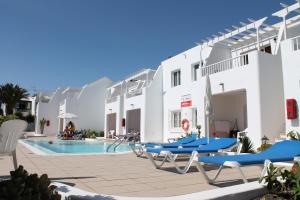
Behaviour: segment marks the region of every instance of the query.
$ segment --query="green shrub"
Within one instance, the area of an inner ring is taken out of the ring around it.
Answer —
[[[241,138],[240,140],[242,144],[242,148],[241,153],[254,153],[254,149],[253,144],[250,138],[246,136],[246,137]]]
[[[271,144],[263,144],[256,150],[259,151],[264,151],[273,145]]]
[[[84,129],[80,131],[82,133],[82,137],[85,138],[90,138],[95,139],[97,137],[104,137],[104,131],[100,131],[100,132],[94,130],[88,129]]]
[[[300,140],[300,134],[297,132],[291,131],[289,132],[288,132],[287,136],[292,140]]]
[[[24,120],[25,118],[21,112],[16,112],[14,115],[19,119]]]
[[[35,118],[36,117],[31,114],[30,114],[26,116],[25,115],[24,120],[28,123],[34,123],[35,119]]]
[[[13,115],[9,115],[5,116],[0,116],[0,126],[6,121],[17,119],[18,119],[17,116]]]
[[[263,182],[263,181],[267,184],[267,188],[270,194],[275,194],[283,199],[300,199],[300,171],[299,164],[297,163],[296,162],[290,171],[285,169],[285,170],[281,167],[276,167],[271,163],[267,171],[267,175],[263,177],[259,180],[259,182]]]
[[[104,137],[105,134],[104,131],[100,131],[99,133],[99,137]]]
[[[7,180],[0,182],[0,200],[4,199],[27,200],[58,200],[62,198],[55,190],[57,186],[50,186],[50,181],[45,173],[40,177],[36,174],[30,174],[30,176],[26,170],[24,170],[23,166],[19,166],[19,168],[14,171],[10,172],[11,176],[10,180]]]

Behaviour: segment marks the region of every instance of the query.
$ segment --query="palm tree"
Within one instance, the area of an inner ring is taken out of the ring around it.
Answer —
[[[23,98],[27,98],[28,97],[28,93],[26,89],[20,87],[20,86],[9,83],[8,83],[4,85],[0,85],[0,100],[1,102],[6,104],[6,112],[8,115],[13,114],[15,108],[17,103]]]

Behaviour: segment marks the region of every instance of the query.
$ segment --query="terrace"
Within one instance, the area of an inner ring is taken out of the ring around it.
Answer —
[[[196,43],[200,46],[201,51],[207,47],[212,47],[216,46],[221,48],[224,52],[228,52],[228,55],[226,59],[223,58],[218,61],[218,56],[208,63],[205,63],[201,70],[201,76],[204,76],[230,70],[234,68],[246,66],[253,61],[249,59],[249,53],[253,51],[262,51],[273,55],[277,55],[279,50],[280,44],[283,39],[286,40],[289,36],[288,29],[292,27],[294,24],[299,22],[300,18],[299,13],[300,13],[299,4],[294,4],[290,6],[283,4],[280,5],[284,8],[272,15],[276,17],[275,19],[276,23],[273,22],[274,20],[269,24],[266,22],[270,19],[266,17],[258,20],[248,19],[248,23],[240,22],[240,26],[233,25],[231,29],[225,29],[225,33],[220,31],[218,35],[212,35],[212,37],[208,37],[200,43]],[[300,48],[300,40],[298,36],[292,39],[294,51]],[[203,58],[201,53],[202,60],[206,60],[208,58]],[[295,13],[297,15],[291,15],[291,13]],[[282,24],[281,18],[283,22]]]
[[[241,184],[242,180],[237,172],[231,169],[225,169],[221,174],[216,184],[212,185],[206,184],[202,175],[193,168],[188,174],[179,174],[175,172],[173,168],[169,167],[167,164],[165,170],[160,170],[154,169],[148,159],[138,158],[132,153],[125,154],[101,155],[63,156],[46,156],[36,155],[21,144],[18,144],[17,153],[19,163],[24,166],[29,173],[48,174],[52,181],[64,183],[88,191],[101,194],[136,197],[159,197],[180,195],[209,190],[234,185]],[[13,167],[9,157],[0,157],[0,178],[4,178],[8,176]],[[245,167],[244,170],[250,180],[256,180],[261,170],[260,167],[254,166],[249,167]],[[217,170],[213,168],[209,172],[210,175],[214,174]]]

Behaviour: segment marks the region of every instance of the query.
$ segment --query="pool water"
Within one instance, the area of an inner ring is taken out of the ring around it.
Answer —
[[[112,143],[110,143],[103,141],[86,141],[82,140],[78,141],[72,140],[56,140],[52,141],[51,145],[48,140],[33,140],[27,139],[22,141],[24,142],[24,143],[47,154],[103,154],[107,153],[106,151],[107,147]],[[130,151],[130,146],[127,144],[121,144],[116,148],[116,152],[125,152]],[[114,148],[112,147],[108,153],[112,153]]]

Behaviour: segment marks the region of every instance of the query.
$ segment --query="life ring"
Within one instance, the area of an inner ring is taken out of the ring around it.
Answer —
[[[182,128],[184,131],[188,131],[189,129],[189,120],[188,119],[183,119],[182,122],[181,126],[182,124]]]

